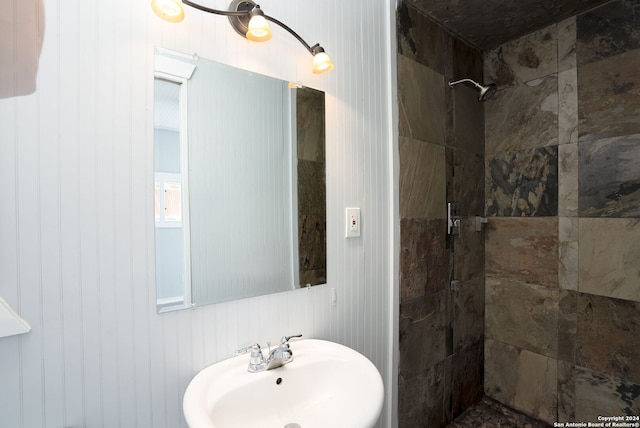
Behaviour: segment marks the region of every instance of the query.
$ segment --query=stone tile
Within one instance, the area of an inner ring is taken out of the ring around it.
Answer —
[[[450,311],[449,290],[442,290],[400,305],[399,338],[400,362],[398,371],[408,378],[425,372],[431,367],[447,358],[452,352],[452,341],[451,324],[449,316]]]
[[[303,282],[303,278],[301,278],[301,284],[309,284],[314,285],[326,283],[326,219],[324,216],[320,217],[305,215],[299,215],[298,221],[299,245],[299,265],[300,271],[317,271],[314,276],[321,275],[317,280],[321,282]]]
[[[445,76],[452,80],[456,80],[465,77],[470,78],[478,82],[483,82],[483,56],[482,52],[472,47],[463,41],[455,37],[452,37],[452,62],[451,69],[445,71]]]
[[[302,160],[298,160],[297,166],[298,186],[298,209],[300,214],[322,217],[326,216],[326,192],[325,169],[325,164],[321,162]]]
[[[438,427],[443,426],[450,421],[448,417],[449,399],[451,393],[447,394],[447,383],[451,376],[451,361],[447,359],[438,363],[421,373],[410,377],[400,372],[398,386],[398,426],[407,428],[414,427]]]
[[[577,38],[578,64],[585,64],[614,56],[627,51],[640,48],[640,4],[635,0],[620,0],[611,2],[577,17]]]
[[[557,415],[557,360],[524,350],[490,339],[485,339],[485,394],[526,414],[549,423],[555,422]]]
[[[563,423],[576,421],[575,412],[575,391],[574,364],[566,361],[558,361],[558,421]]]
[[[486,167],[486,212],[488,216],[553,216],[558,214],[558,146],[521,150],[488,156]]]
[[[638,268],[640,257],[640,219],[632,219],[580,218],[579,223],[579,292],[629,300],[640,302],[639,272]]]
[[[484,397],[472,406],[462,415],[445,428],[496,428],[507,427],[530,428],[549,428],[548,424],[529,417],[508,407],[503,404],[488,397]]]
[[[577,66],[576,52],[576,34],[577,28],[576,21],[576,17],[574,16],[558,23],[557,26],[558,42],[558,72],[560,72],[574,68]]]
[[[484,363],[485,361],[485,375],[484,389],[486,395],[506,405],[513,406],[516,391],[518,368],[518,359],[520,352],[518,348],[493,340],[489,338],[485,338]]]
[[[575,362],[577,322],[577,292],[566,290],[560,290],[559,295],[558,310],[558,324],[557,328],[558,332],[557,336],[558,340],[557,353],[559,360],[563,360],[571,363]]]
[[[445,84],[443,75],[402,55],[398,55],[398,98],[399,120],[399,135],[431,143],[443,145],[444,143],[446,116]]]
[[[557,44],[558,40],[557,25],[552,25],[543,29],[504,44],[497,48],[488,52],[485,57],[485,78],[495,83],[499,86],[512,86],[557,73],[558,69],[558,49]]]
[[[450,37],[446,31],[423,13],[405,2],[403,2],[398,9],[396,13],[397,21],[397,45],[398,53],[409,59],[428,67],[436,71],[441,74],[445,74],[445,65],[448,63],[447,58],[450,54]]]
[[[433,292],[445,289],[448,285],[449,271],[449,256],[446,250],[446,223],[444,219],[438,220],[416,219],[401,219],[400,285],[400,302],[404,303]]]
[[[527,350],[552,357],[557,357],[558,349],[559,290],[543,286],[524,283],[512,280],[492,277],[486,277],[485,336]]]
[[[615,377],[626,379],[631,382],[640,383],[640,366],[638,362],[638,351],[640,347],[640,303],[580,293],[578,297],[577,310],[576,363],[580,366]]]
[[[468,216],[483,215],[484,211],[484,200],[485,196],[484,181],[480,178],[484,176],[484,160],[483,155],[456,149],[452,151],[452,175],[453,185],[447,201],[454,201],[458,203],[458,215],[463,216]]]
[[[578,226],[578,217],[559,217],[559,233],[558,237],[559,241],[559,252],[558,281],[561,289],[578,291],[578,269],[579,263]]]
[[[465,410],[482,398],[483,394],[484,362],[484,341],[482,338],[468,346],[460,349],[455,352],[453,356],[452,369],[453,384],[452,403],[452,418],[459,416]]]
[[[478,93],[475,89],[460,84],[451,89],[454,100],[454,137],[453,146],[474,153],[483,155],[484,151],[484,107],[485,103],[478,101]]]
[[[570,144],[565,144],[558,146],[558,216],[574,217],[578,215],[579,187],[579,173],[578,169],[579,161],[579,152],[577,142]]]
[[[598,416],[640,415],[640,384],[631,382],[627,380],[601,374],[577,366],[574,371],[575,395],[575,421],[598,422]]]
[[[550,146],[558,144],[558,80],[555,74],[504,89],[499,89],[496,95],[485,108],[485,155],[511,152],[517,150]]]
[[[455,191],[456,191],[454,178],[455,172],[455,159],[457,150],[450,147],[445,147],[446,169],[446,202],[456,202],[455,195]]]
[[[453,266],[453,278],[463,283],[476,278],[484,277],[485,261],[485,256],[484,252],[485,244],[485,237],[483,232],[479,232],[475,230],[475,216],[461,217],[460,233],[452,237],[453,248],[452,252]]]
[[[579,112],[579,141],[585,141],[640,133],[640,94],[639,90],[640,86],[640,49],[636,49],[602,60],[579,66],[578,74]]]
[[[581,217],[640,217],[640,134],[582,142],[579,146],[579,212]]]
[[[558,287],[558,219],[553,217],[537,218],[503,218],[491,217],[485,231],[486,275],[553,287]]]
[[[325,103],[324,92],[305,87],[296,90],[296,112],[297,146],[297,153],[298,159],[303,159],[308,161],[325,162]]]
[[[400,137],[399,142],[400,172],[400,218],[445,218],[446,214],[446,160],[444,147],[408,138]]]
[[[558,116],[558,140],[559,144],[578,143],[578,93],[577,68],[571,68],[558,73],[558,101],[559,105]]]
[[[454,122],[455,110],[456,108],[454,100],[455,90],[458,87],[450,88],[446,82],[445,84],[444,111],[444,135],[443,144],[448,148],[455,147],[456,131]]]
[[[485,301],[484,278],[478,278],[471,281],[461,283],[458,290],[454,293],[453,300],[453,348],[455,352],[470,346],[484,338],[485,322]]]
[[[514,404],[514,408],[523,412],[537,419],[543,420],[548,423],[553,423],[557,418],[557,360],[522,350],[518,358],[519,366],[517,376],[517,383]]]

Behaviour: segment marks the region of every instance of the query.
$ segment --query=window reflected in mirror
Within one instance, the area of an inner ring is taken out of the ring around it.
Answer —
[[[189,286],[185,273],[189,264],[186,250],[189,230],[183,220],[183,208],[187,201],[182,191],[186,170],[182,164],[184,148],[181,133],[180,116],[182,83],[159,78],[154,81],[155,100],[154,123],[154,201],[156,264],[157,304],[160,309],[170,307],[185,305],[185,293]]]

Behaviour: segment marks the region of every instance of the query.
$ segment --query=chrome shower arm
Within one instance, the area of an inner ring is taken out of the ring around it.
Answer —
[[[468,78],[464,78],[456,81],[450,81],[449,83],[449,87],[452,87],[458,84],[463,83],[469,83],[473,84],[476,88],[481,89],[482,87],[483,86],[479,84],[473,80]]]

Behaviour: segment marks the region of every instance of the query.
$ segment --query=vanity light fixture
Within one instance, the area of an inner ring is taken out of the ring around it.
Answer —
[[[182,3],[199,10],[214,14],[227,16],[234,30],[247,39],[259,42],[267,41],[272,37],[268,22],[272,22],[286,30],[306,48],[313,57],[313,74],[322,74],[330,71],[335,67],[324,49],[318,44],[311,46],[307,43],[292,29],[280,21],[265,14],[259,6],[251,0],[232,0],[227,11],[214,9],[200,5],[189,0],[152,0],[151,5],[154,12],[163,20],[176,23],[182,21],[185,15]]]

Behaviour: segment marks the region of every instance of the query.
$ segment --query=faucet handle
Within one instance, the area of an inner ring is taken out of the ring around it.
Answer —
[[[298,338],[302,337],[302,334],[298,334],[298,335],[287,336],[283,336],[281,340],[281,345],[284,345],[288,343],[290,339],[294,338]]]
[[[254,348],[258,348],[257,349],[259,352],[261,350],[260,345],[256,343],[257,344],[250,345],[239,349],[235,351],[235,355],[239,355],[244,354],[250,351],[253,353],[255,352]]]

